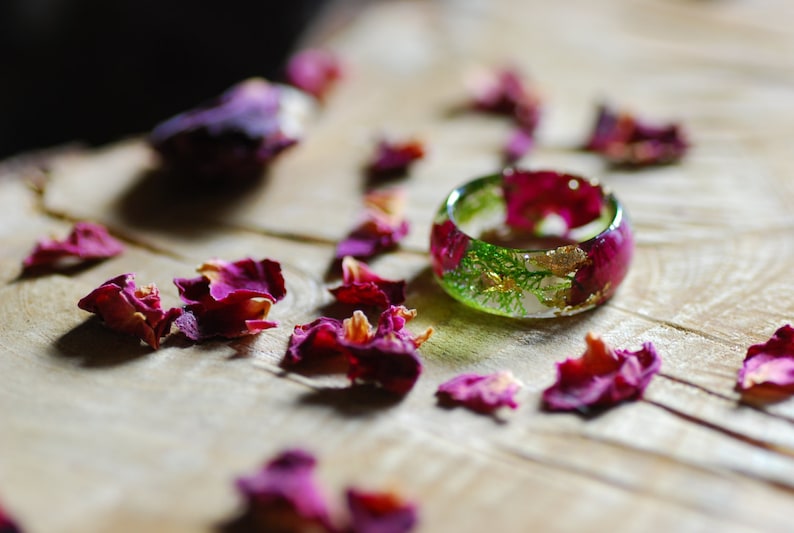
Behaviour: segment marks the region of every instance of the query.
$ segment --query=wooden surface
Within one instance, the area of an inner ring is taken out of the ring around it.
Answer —
[[[0,182],[0,333],[0,501],[32,532],[209,531],[241,509],[231,482],[286,446],[303,446],[320,456],[319,476],[333,495],[351,484],[373,489],[392,488],[420,504],[422,531],[790,531],[794,470],[794,400],[755,407],[741,403],[733,384],[747,346],[764,340],[794,316],[794,160],[790,155],[794,126],[794,5],[784,0],[674,0],[598,1],[452,0],[371,4],[344,28],[318,33],[348,63],[348,75],[312,125],[306,141],[279,159],[262,185],[242,197],[179,198],[148,173],[154,160],[144,144],[135,138],[97,151],[69,152],[52,158],[46,174],[27,163],[6,164]],[[510,63],[531,74],[546,104],[537,151],[522,164],[578,172],[600,179],[619,194],[634,221],[639,249],[628,278],[614,300],[594,312],[560,320],[516,321],[479,314],[451,301],[431,280],[426,253],[429,222],[441,199],[454,185],[499,168],[499,150],[509,125],[495,118],[449,112],[467,98],[463,80],[470,68]],[[293,325],[317,318],[330,300],[323,277],[336,241],[349,230],[359,211],[365,161],[378,132],[420,136],[430,152],[405,181],[413,230],[402,250],[372,263],[381,275],[409,280],[408,305],[420,311],[413,330],[433,325],[438,333],[421,348],[427,371],[404,401],[392,403],[344,390],[345,377],[284,374],[278,367]],[[289,296],[272,310],[282,326],[247,339],[190,345],[175,335],[157,352],[107,330],[76,307],[76,301],[107,278],[129,271],[161,287],[166,304],[178,304],[171,278],[190,276],[196,265],[212,256],[232,260],[245,256],[277,258],[285,267]],[[554,380],[554,363],[582,352],[584,334],[592,329],[617,347],[633,348],[652,340],[663,358],[662,374],[651,383],[645,399],[591,419],[543,413],[538,408],[540,392]],[[603,98],[652,118],[680,120],[695,146],[683,164],[633,173],[615,171],[575,148],[589,129],[596,103]],[[22,259],[42,234],[63,235],[78,218],[101,221],[130,244],[124,255],[78,273],[17,281]],[[439,383],[463,371],[486,372],[509,368],[524,382],[519,409],[494,418],[437,407],[433,394]]]

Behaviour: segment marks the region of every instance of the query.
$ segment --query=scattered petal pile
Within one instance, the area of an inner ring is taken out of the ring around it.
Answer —
[[[342,76],[342,66],[337,56],[328,50],[316,49],[308,49],[300,52],[291,57],[286,68],[286,78],[288,83],[312,95],[322,101],[332,87]]]
[[[415,161],[422,159],[425,155],[425,150],[424,145],[421,141],[415,140],[411,140],[403,142],[394,142],[383,139],[378,142],[375,153],[371,162],[368,166],[368,174],[372,179],[387,178],[393,176],[404,174]]]
[[[185,312],[176,322],[179,329],[192,340],[198,341],[217,336],[231,338],[254,334],[277,325],[266,318],[272,305],[285,297],[286,291],[280,263],[267,259],[257,261],[247,258],[231,263],[217,259],[206,262],[197,269],[199,277],[189,279],[183,278],[174,279],[181,299],[186,303]]]
[[[652,378],[660,370],[661,360],[652,344],[647,341],[639,351],[614,349],[608,345],[598,336],[589,332],[585,338],[586,349],[582,357],[568,360],[557,364],[557,382],[543,392],[543,402],[547,409],[554,411],[586,410],[590,407],[610,407],[623,401],[639,399]]]
[[[439,386],[436,395],[445,402],[463,405],[472,410],[483,413],[491,413],[504,406],[514,409],[518,407],[514,397],[521,387],[521,383],[516,379],[510,371],[502,371],[485,375],[469,373],[457,376]]]
[[[56,268],[60,265],[72,261],[82,262],[108,258],[116,256],[124,250],[124,246],[110,235],[104,226],[88,222],[77,222],[69,234],[64,240],[44,239],[38,242],[32,252],[23,262],[24,269],[28,271],[37,267],[47,267]]]
[[[154,283],[137,288],[134,279],[134,274],[128,273],[109,280],[83,298],[78,303],[78,308],[97,314],[111,330],[136,336],[155,349],[159,348],[161,338],[168,334],[172,324],[182,313],[182,309],[174,307],[165,312],[161,307],[159,292]]]
[[[358,261],[350,256],[344,256],[342,263],[343,285],[330,290],[339,302],[348,304],[386,308],[391,305],[399,305],[405,301],[405,280],[394,281],[381,278],[370,269],[366,263]]]
[[[358,310],[349,318],[342,321],[327,317],[322,317],[309,324],[295,326],[284,360],[285,365],[290,366],[313,360],[340,356],[346,358],[348,365],[348,376],[351,382],[363,381],[377,384],[385,390],[398,394],[405,394],[413,387],[422,370],[422,364],[417,349],[434,333],[431,327],[418,336],[405,329],[405,324],[416,316],[416,311],[400,306],[391,306],[381,314],[377,328],[373,328],[366,316]]]
[[[313,527],[320,531],[336,531],[332,525],[326,499],[314,478],[316,459],[310,454],[302,450],[296,449],[286,451],[267,463],[261,471],[251,476],[237,479],[237,488],[247,500],[248,507],[244,519],[245,523],[251,531],[264,532],[292,532],[313,531]]]
[[[292,88],[271,84],[261,78],[252,78],[232,87],[211,102],[176,116],[158,125],[151,134],[150,143],[160,154],[166,168],[192,180],[221,185],[247,182],[260,176],[267,163],[279,153],[297,142],[302,132],[302,116],[308,109],[301,104],[301,99],[309,99]]]
[[[360,259],[365,259],[395,247],[407,234],[409,230],[409,223],[404,217],[405,195],[402,189],[394,188],[386,190],[377,190],[367,193],[364,198],[364,212],[359,223],[343,241],[339,242],[336,252],[336,257],[340,259],[346,256],[350,256]]]
[[[673,163],[681,159],[687,150],[688,145],[678,124],[671,124],[659,126],[646,124],[629,113],[615,111],[602,104],[599,108],[595,125],[585,148],[603,155],[611,164],[619,166],[640,167]]]
[[[779,390],[794,391],[794,328],[788,324],[778,329],[766,343],[757,344],[749,347],[743,365],[738,374],[737,387],[744,392],[758,388],[774,388]]]

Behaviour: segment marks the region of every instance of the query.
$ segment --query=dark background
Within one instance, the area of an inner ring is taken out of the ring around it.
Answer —
[[[98,145],[128,135],[149,131],[155,123],[212,97],[239,80],[256,75],[278,79],[285,60],[310,20],[314,17],[327,0],[226,0],[222,2],[191,0],[0,0],[0,158],[23,151],[75,141]]]

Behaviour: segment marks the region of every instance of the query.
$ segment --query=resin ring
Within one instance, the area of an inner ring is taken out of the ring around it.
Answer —
[[[626,274],[633,254],[633,239],[628,220],[617,198],[596,183],[578,176],[550,171],[531,171],[508,169],[502,173],[476,179],[452,191],[438,212],[431,233],[431,257],[434,273],[443,288],[454,298],[474,308],[503,316],[540,318],[574,314],[600,305],[612,296]]]

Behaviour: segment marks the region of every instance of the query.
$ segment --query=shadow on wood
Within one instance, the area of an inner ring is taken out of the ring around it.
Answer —
[[[100,368],[121,365],[152,353],[153,349],[143,343],[136,337],[111,331],[102,325],[101,320],[97,317],[91,317],[56,340],[49,350],[51,356],[73,360],[80,366],[88,368]]]
[[[299,398],[299,403],[304,406],[326,407],[341,415],[353,418],[370,416],[376,413],[396,406],[403,400],[403,396],[397,395],[371,385],[365,384],[342,388],[326,388],[313,391],[305,394]]]

